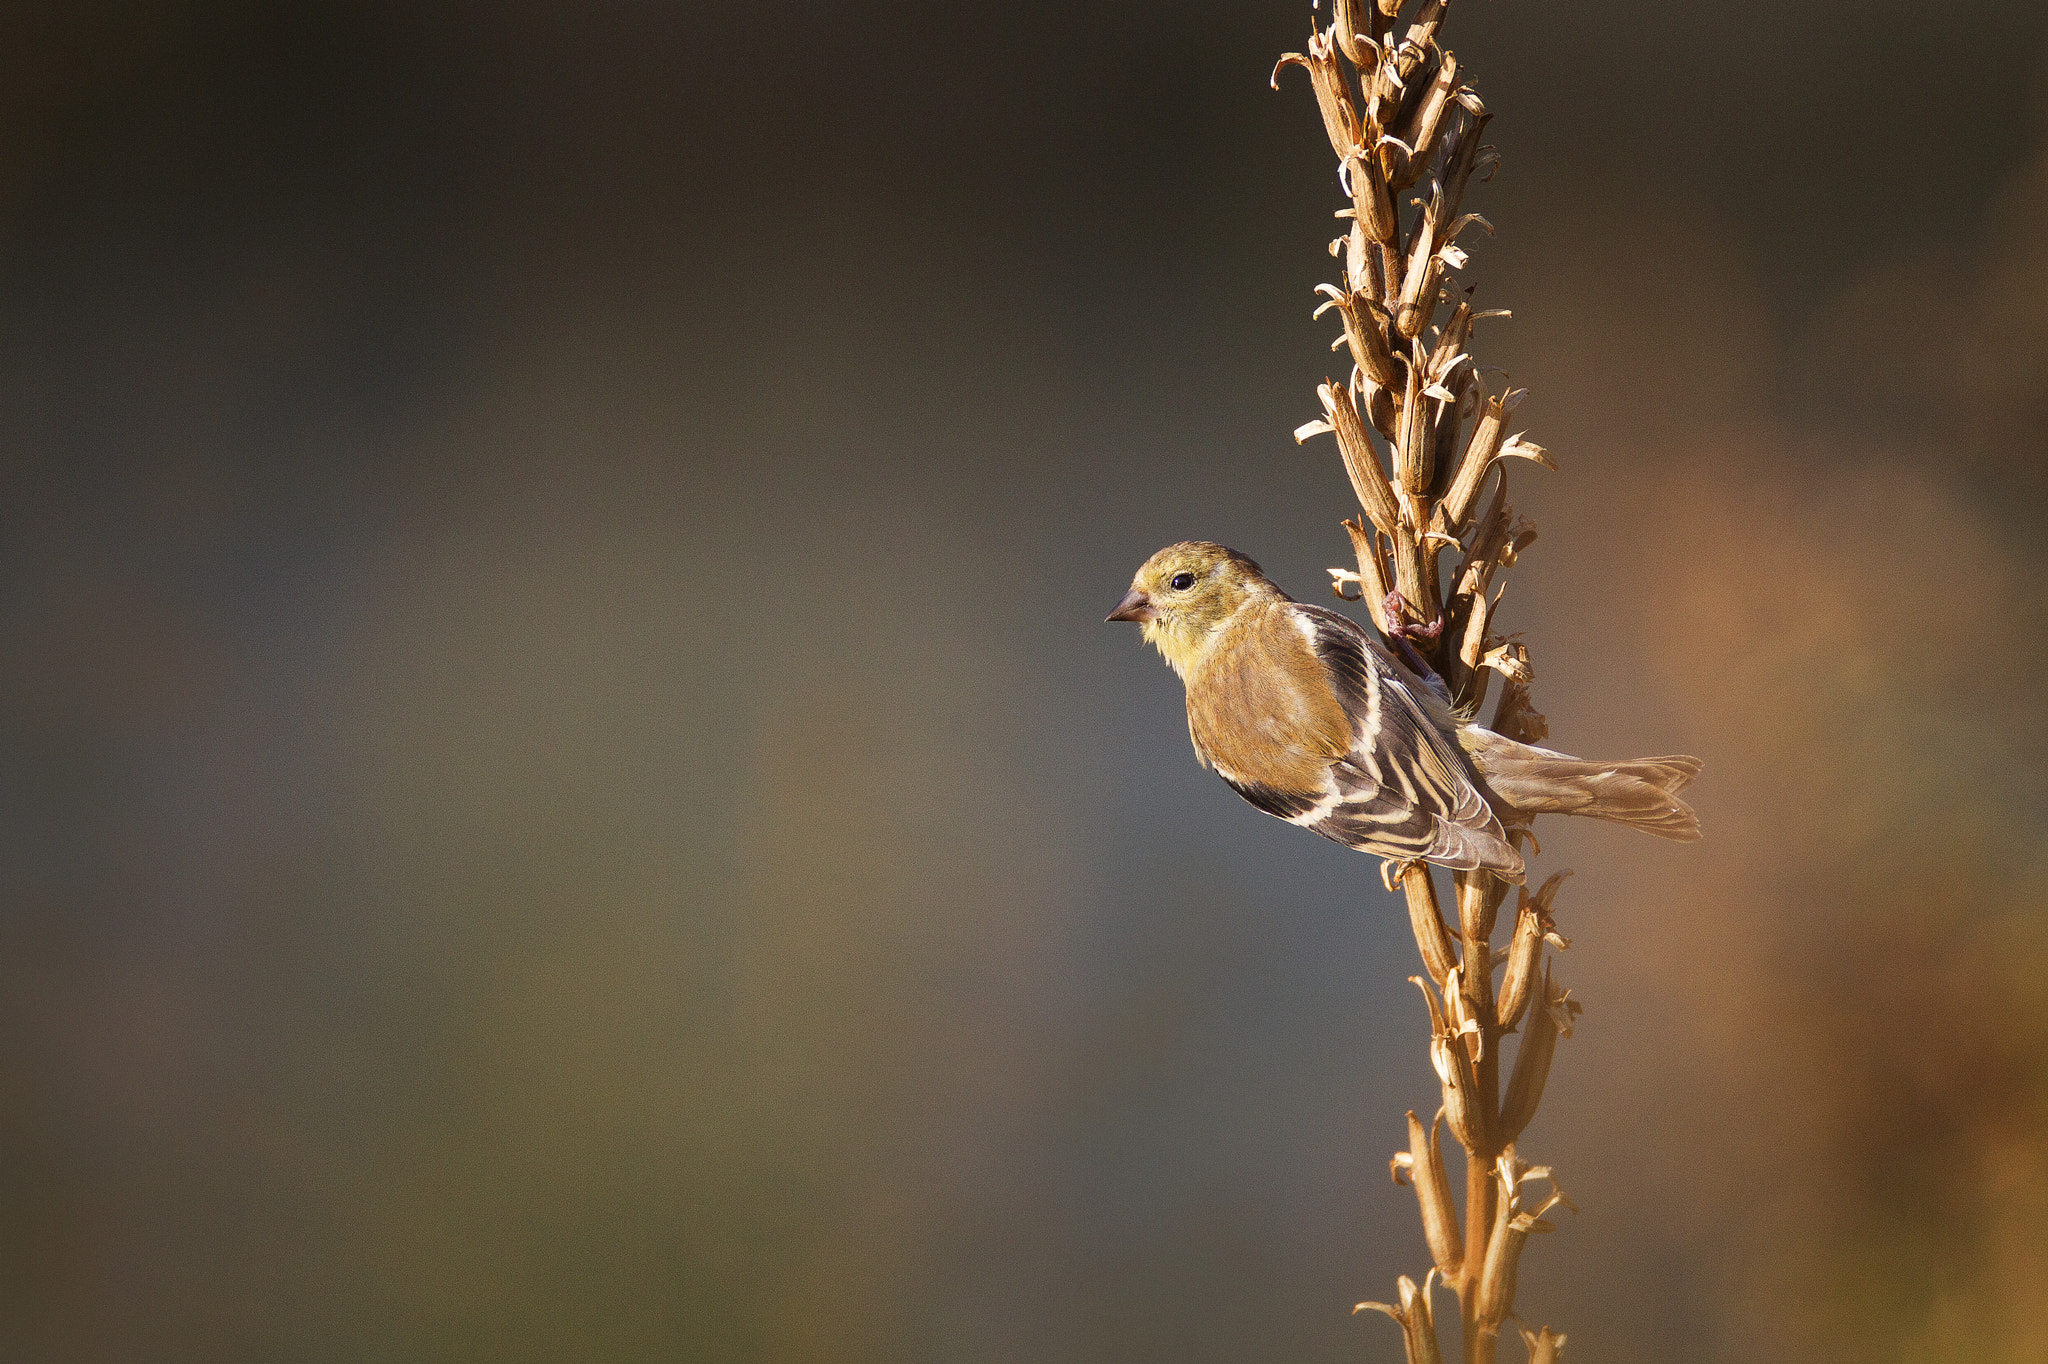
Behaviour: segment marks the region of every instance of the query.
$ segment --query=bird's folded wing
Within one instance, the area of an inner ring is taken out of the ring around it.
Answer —
[[[1330,766],[1330,788],[1321,808],[1291,818],[1336,841],[1383,856],[1421,858],[1456,869],[1484,868],[1519,881],[1524,868],[1453,740],[1430,717],[1406,680],[1356,623],[1332,610],[1291,602],[1286,609],[1323,667],[1352,724],[1349,751]]]

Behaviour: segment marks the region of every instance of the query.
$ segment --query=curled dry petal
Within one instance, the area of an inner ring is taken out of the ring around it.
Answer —
[[[1583,1012],[1582,1006],[1579,1002],[1569,998],[1570,990],[1564,990],[1548,1003],[1548,1008],[1561,1036],[1568,1038],[1572,1036],[1578,1016]]]
[[[1475,224],[1483,228],[1489,237],[1496,234],[1489,220],[1477,213],[1468,213],[1455,218],[1443,236],[1447,242],[1455,241],[1465,228]],[[1478,314],[1482,316],[1512,317],[1511,310],[1495,309]]]
[[[1526,685],[1534,679],[1529,662],[1527,646],[1516,640],[1510,640],[1487,650],[1480,660],[1481,666],[1493,669],[1512,681]]]
[[[1521,433],[1517,433],[1504,444],[1499,452],[1501,457],[1513,457],[1529,459],[1555,472],[1558,467],[1556,463],[1543,447],[1524,440]]]

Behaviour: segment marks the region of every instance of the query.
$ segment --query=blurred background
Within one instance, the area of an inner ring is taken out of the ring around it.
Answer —
[[[6,1360],[1397,1361],[1398,1333],[1349,1309],[1427,1263],[1409,1195],[1385,1177],[1406,1108],[1435,1105],[1409,936],[1371,861],[1254,814],[1191,758],[1176,679],[1105,613],[1152,549],[1191,536],[1234,544],[1300,596],[1321,600],[1351,501],[1332,446],[1289,439],[1339,362],[1311,314],[1340,197],[1306,81],[1266,76],[1308,30],[1305,4],[722,6],[18,1],[0,12],[0,1350]],[[1762,10],[1500,0],[1454,6],[1446,36],[1489,103],[1506,168],[1470,201],[1500,232],[1468,239],[1488,323],[1478,353],[1534,392],[1518,414],[1563,471],[1515,470],[1513,500],[1543,531],[1512,577],[1503,622],[1527,634],[1555,744],[1585,754],[1699,753],[1703,844],[1554,823],[1537,874],[1568,866],[1559,975],[1587,1005],[1523,1152],[1554,1167],[1581,1210],[1526,1256],[1519,1309],[1568,1332],[1573,1361],[2030,1361],[2048,1357],[2048,599],[2048,12],[2034,1],[1799,0]]]

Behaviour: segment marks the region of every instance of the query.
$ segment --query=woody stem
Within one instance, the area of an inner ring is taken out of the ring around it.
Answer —
[[[1481,1331],[1478,1319],[1478,1285],[1495,1219],[1497,1191],[1493,1168],[1499,1151],[1499,1027],[1492,981],[1491,938],[1504,885],[1485,872],[1462,872],[1455,875],[1460,926],[1461,982],[1469,1015],[1479,1023],[1482,1050],[1474,1069],[1472,1143],[1466,1146],[1465,1254],[1456,1288],[1460,1302],[1466,1364],[1485,1364],[1493,1358],[1493,1335]]]

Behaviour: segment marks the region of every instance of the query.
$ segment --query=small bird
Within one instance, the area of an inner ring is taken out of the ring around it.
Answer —
[[[1454,714],[1440,679],[1411,670],[1348,616],[1293,600],[1267,579],[1253,559],[1216,543],[1193,541],[1171,545],[1149,558],[1107,620],[1138,623],[1185,684],[1190,733],[1198,759],[1257,808],[1352,848],[1397,861],[1421,860],[1459,870],[1483,869],[1514,883],[1524,881],[1524,859],[1506,836],[1540,813],[1579,814],[1618,822],[1664,837],[1690,841],[1700,836],[1695,812],[1676,796],[1699,773],[1701,762],[1685,755],[1599,763],[1516,742]]]

